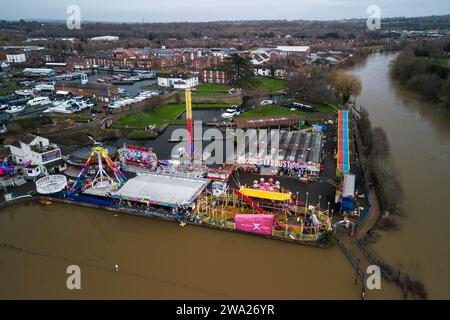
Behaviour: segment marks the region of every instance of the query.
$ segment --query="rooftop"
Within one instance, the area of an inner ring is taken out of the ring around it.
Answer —
[[[143,173],[129,180],[123,185],[121,189],[113,193],[113,197],[122,198],[132,200],[146,200],[158,205],[171,206],[179,206],[192,202],[203,189],[208,185],[209,181],[204,179],[192,178],[187,178],[170,175]]]
[[[248,128],[278,126],[283,126],[296,124],[303,119],[298,116],[294,115],[282,115],[278,116],[266,117],[252,118],[248,118],[236,119],[235,121],[237,128]]]

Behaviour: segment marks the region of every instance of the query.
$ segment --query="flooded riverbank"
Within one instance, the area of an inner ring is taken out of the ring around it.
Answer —
[[[138,298],[161,299],[311,299],[318,298],[341,299],[359,299],[360,287],[354,285],[355,272],[336,245],[330,249],[311,248],[248,235],[238,234],[192,226],[181,228],[175,223],[146,218],[121,215],[117,216],[110,212],[67,205],[55,204],[49,207],[21,205],[5,208],[0,211],[0,276],[2,281],[1,298]],[[80,265],[82,272],[82,291],[66,290],[66,267],[71,264]],[[368,298],[400,298],[399,291],[384,282],[381,292],[368,292]],[[2,244],[12,245],[17,249],[5,248]],[[119,267],[119,272],[112,271],[116,263]]]
[[[389,139],[394,160],[401,172],[401,180],[404,188],[406,204],[403,211],[404,217],[399,220],[402,225],[400,231],[382,232],[382,238],[373,247],[387,262],[413,273],[423,279],[431,298],[450,298],[450,259],[446,249],[450,242],[448,206],[448,190],[450,190],[450,117],[436,111],[435,106],[424,101],[414,93],[399,86],[388,76],[389,63],[396,57],[394,53],[388,54],[375,54],[370,56],[365,63],[352,69],[352,73],[358,76],[362,82],[362,92],[356,103],[365,107],[369,113],[373,126],[380,126],[385,129]]]

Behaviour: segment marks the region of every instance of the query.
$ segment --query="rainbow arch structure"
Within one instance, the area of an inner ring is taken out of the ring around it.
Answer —
[[[348,110],[338,110],[338,141],[337,164],[337,171],[338,175],[342,174],[349,173],[350,169],[350,162],[349,158],[350,154],[350,148],[349,135],[350,137],[349,123]]]
[[[78,190],[82,188],[85,176],[89,169],[95,158],[97,158],[98,169],[95,175],[93,182],[99,182],[101,185],[105,179],[111,182],[115,182],[106,172],[104,168],[102,159],[104,159],[109,169],[111,170],[118,185],[118,186],[122,186],[127,180],[125,176],[112,160],[110,158],[106,149],[97,146],[93,148],[91,153],[89,157],[83,167],[70,191],[73,192]]]

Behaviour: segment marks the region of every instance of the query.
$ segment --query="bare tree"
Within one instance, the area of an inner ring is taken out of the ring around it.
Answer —
[[[358,96],[360,93],[362,88],[361,81],[355,76],[349,74],[342,70],[338,70],[333,73],[331,80],[331,84],[335,91],[337,96],[341,98],[343,103],[345,103],[353,96]]]

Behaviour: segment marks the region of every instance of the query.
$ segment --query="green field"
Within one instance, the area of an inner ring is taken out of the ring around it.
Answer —
[[[228,92],[231,88],[230,86],[223,84],[201,84],[197,86],[195,92],[202,92],[215,91],[219,91],[228,93]]]
[[[168,124],[177,123],[183,120],[176,120],[184,111],[186,107],[182,104],[169,104],[162,106],[158,107],[151,111],[149,111],[131,114],[124,116],[118,119],[114,125],[120,127],[139,128],[143,128],[150,125],[155,125],[159,128],[161,128]]]
[[[308,104],[314,106],[319,110],[317,112],[292,111],[288,108],[282,107],[276,105],[258,106],[255,108],[238,116],[235,117],[235,119],[246,118],[251,118],[266,117],[284,115],[297,115],[305,120],[315,121],[320,120],[326,118],[332,118],[336,114],[336,110],[333,106],[329,106],[316,104]]]
[[[5,82],[0,84],[0,96],[8,95],[13,93],[20,88],[19,87],[15,82]]]
[[[284,80],[259,76],[257,76],[247,81],[242,83],[242,87],[252,89],[259,89],[271,92],[279,91],[285,89],[285,84]]]
[[[421,59],[425,60],[427,63],[439,66],[445,68],[449,68],[450,70],[450,58],[444,57],[438,58],[424,57],[423,57],[419,59]]]
[[[153,138],[157,136],[158,134],[153,131],[148,131],[140,129],[135,129],[126,135],[127,139],[134,140],[144,140]]]
[[[445,68],[449,68],[450,70],[450,58],[437,58],[436,60],[435,58],[435,63],[440,66]]]
[[[167,125],[172,124],[185,124],[185,119],[176,119],[185,112],[185,104],[181,103],[179,104],[169,104],[158,107],[151,111],[147,111],[143,112],[126,115],[115,121],[114,127],[121,128],[143,128],[150,125],[155,125],[159,128],[162,128]],[[193,104],[192,109],[217,108],[225,108],[230,106],[230,104],[225,104],[204,103],[200,104]]]

